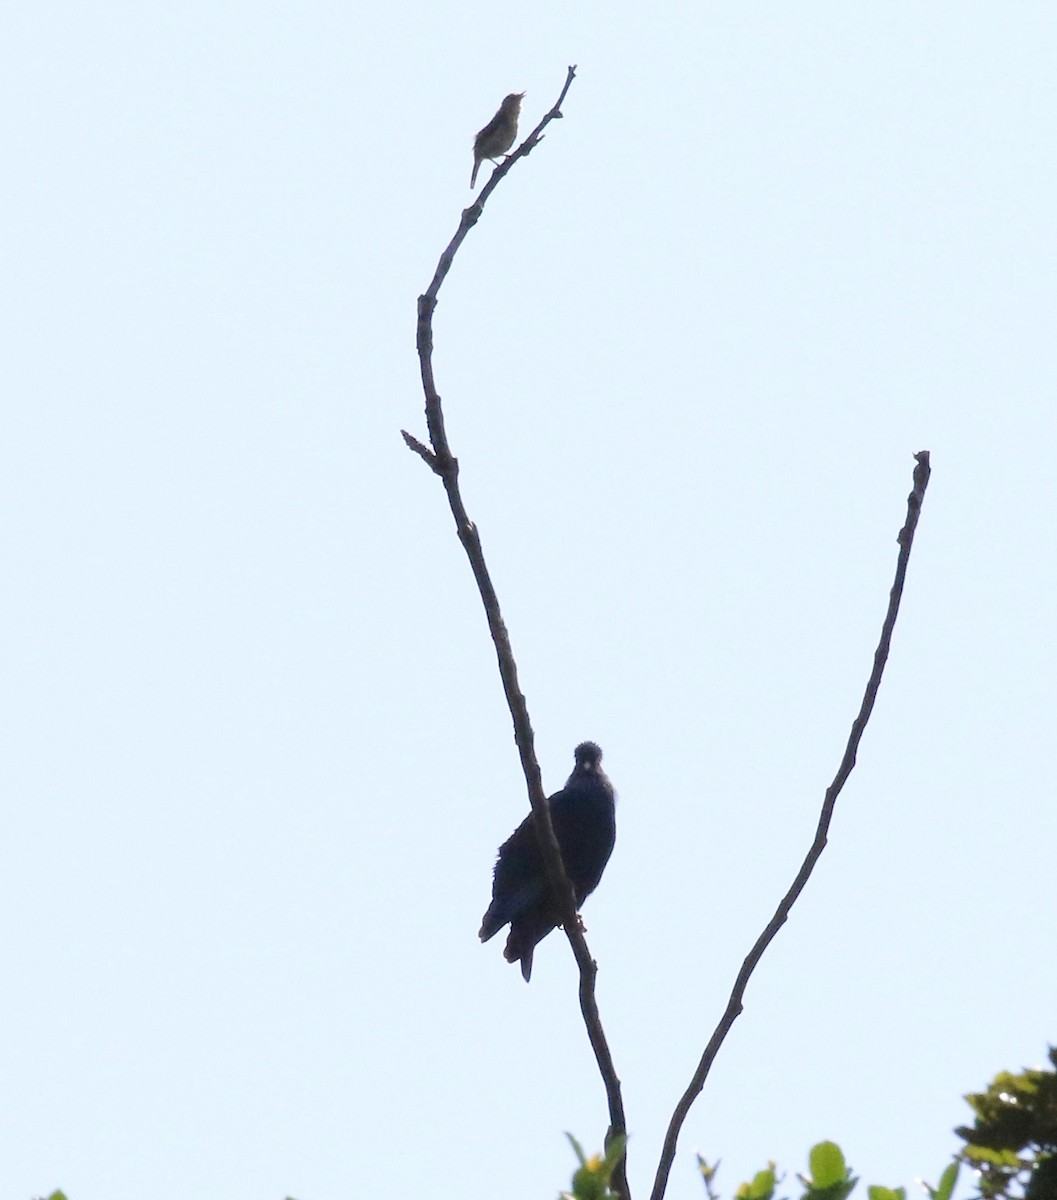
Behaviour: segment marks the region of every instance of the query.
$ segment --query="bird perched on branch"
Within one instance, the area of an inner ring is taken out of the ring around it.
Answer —
[[[503,957],[510,963],[520,961],[524,980],[530,980],[534,947],[562,922],[562,914],[547,877],[533,817],[531,813],[500,848],[494,874],[492,902],[485,913],[479,935],[486,942],[509,922],[510,929]],[[615,790],[601,767],[602,750],[593,742],[583,742],[574,751],[575,767],[564,788],[547,799],[550,815],[567,876],[573,888],[577,909],[597,886],[615,845]]]
[[[498,111],[488,124],[477,134],[474,143],[474,164],[471,179],[471,189],[474,188],[479,167],[484,160],[494,160],[508,151],[516,138],[518,121],[522,99],[525,93],[508,94],[502,102]]]

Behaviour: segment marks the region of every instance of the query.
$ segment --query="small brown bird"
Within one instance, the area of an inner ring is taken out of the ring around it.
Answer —
[[[477,134],[474,143],[474,164],[471,179],[471,189],[474,188],[479,167],[484,160],[494,160],[508,151],[516,138],[518,121],[522,99],[525,93],[516,93],[506,95],[493,119]]]

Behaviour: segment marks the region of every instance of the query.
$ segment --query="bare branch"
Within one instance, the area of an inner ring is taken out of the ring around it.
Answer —
[[[401,434],[408,448],[419,455],[434,472],[440,474],[441,472],[437,464],[436,458],[432,451],[416,438],[405,430],[401,430]]]
[[[518,148],[505,158],[503,162],[497,166],[483,190],[475,207],[479,207],[498,183],[519,159],[527,156],[544,139],[543,130],[553,119],[562,119],[561,105],[576,75],[576,66],[572,65],[568,69],[565,83],[559,96],[552,108],[546,113],[537,126],[525,139]]]
[[[454,256],[471,228],[475,225],[482,214],[485,203],[497,186],[517,161],[527,156],[543,138],[542,132],[551,121],[563,117],[560,107],[575,77],[576,65],[568,67],[565,83],[557,101],[520,145],[496,167],[474,204],[463,210],[458,228],[452,240],[441,255],[433,278],[426,292],[419,302],[420,319],[423,301],[427,302],[432,310],[435,305],[439,289],[451,267]],[[427,418],[428,414],[428,389],[427,391]]]
[[[814,840],[790,888],[742,964],[724,1012],[707,1046],[689,1085],[676,1106],[666,1134],[650,1200],[663,1200],[681,1128],[692,1105],[701,1091],[719,1049],[743,1008],[743,998],[750,977],[766,949],[788,917],[793,905],[803,889],[827,843],[827,835],[836,801],[855,764],[859,745],[874,706],[889,652],[892,635],[899,609],[913,539],[930,474],[929,451],[915,454],[916,463],[905,522],[898,536],[900,549],[887,611],[860,710],[853,723],[846,749],[836,775],[826,792]]]
[[[565,872],[550,817],[534,747],[534,736],[524,696],[519,687],[516,664],[498,600],[486,565],[477,528],[469,518],[458,485],[459,466],[449,447],[440,397],[436,388],[432,362],[433,340],[432,322],[439,290],[466,235],[482,214],[485,202],[516,161],[528,155],[542,139],[542,131],[551,120],[562,118],[560,107],[575,76],[575,66],[570,66],[559,99],[519,147],[494,171],[474,204],[463,211],[455,236],[442,253],[430,285],[418,301],[416,337],[430,447],[403,431],[404,442],[441,478],[455,522],[457,534],[466,553],[481,596],[497,658],[549,882],[559,902],[563,925],[579,969],[579,1000],[586,1028],[606,1090],[610,1119],[606,1142],[626,1133],[621,1087],[600,1019],[595,993],[597,966],[590,953],[578,919],[574,894]],[[614,1172],[612,1187],[629,1200],[624,1158]]]

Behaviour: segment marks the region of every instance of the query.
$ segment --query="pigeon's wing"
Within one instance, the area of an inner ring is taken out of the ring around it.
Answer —
[[[545,894],[546,884],[539,848],[530,814],[500,848],[494,872],[492,901],[484,916],[479,935],[482,941],[486,941],[505,925],[531,910]]]

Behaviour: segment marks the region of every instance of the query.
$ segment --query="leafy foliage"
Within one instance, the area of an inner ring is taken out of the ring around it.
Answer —
[[[565,1134],[576,1153],[580,1165],[573,1175],[571,1191],[562,1193],[559,1200],[620,1200],[610,1187],[610,1183],[613,1171],[624,1154],[627,1138],[622,1135],[612,1139],[603,1156],[596,1155],[589,1157],[585,1156],[581,1145],[571,1133]]]
[[[825,1141],[815,1145],[809,1152],[809,1175],[795,1176],[804,1190],[799,1200],[846,1200],[859,1181],[848,1165],[840,1148],[836,1143]],[[751,1181],[743,1182],[734,1193],[735,1200],[774,1200],[779,1179],[772,1161],[768,1167],[756,1173]],[[950,1200],[958,1174],[958,1163],[952,1163],[944,1172],[937,1187],[924,1186],[931,1200]],[[709,1200],[720,1200],[713,1183],[720,1163],[710,1164],[698,1154],[697,1163]],[[868,1200],[906,1200],[906,1189],[873,1185],[868,1188]]]
[[[982,1200],[1057,1200],[1057,1047],[1050,1047],[1048,1055],[1053,1070],[1028,1069],[1018,1074],[1002,1072],[994,1077],[986,1092],[965,1096],[975,1115],[974,1125],[956,1128],[955,1133],[967,1143],[958,1157],[977,1171]]]
[[[979,1200],[1057,1200],[1057,1047],[1050,1047],[1048,1055],[1052,1069],[1027,1069],[1018,1074],[999,1072],[985,1092],[964,1097],[976,1115],[974,1125],[956,1128],[954,1132],[967,1144],[942,1174],[938,1185],[921,1184],[931,1200],[951,1200],[962,1162],[974,1170],[979,1188]],[[809,1176],[796,1175],[804,1190],[799,1200],[847,1200],[858,1181],[835,1142],[820,1142],[809,1152]],[[774,1200],[778,1179],[773,1162],[735,1190],[734,1200]],[[713,1185],[719,1163],[711,1165],[698,1154],[698,1166],[709,1200],[721,1200]],[[906,1189],[872,1185],[867,1188],[868,1200],[906,1200]]]

